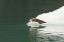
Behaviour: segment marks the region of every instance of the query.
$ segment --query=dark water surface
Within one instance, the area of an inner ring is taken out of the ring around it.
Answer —
[[[54,25],[56,26],[52,25],[47,25],[40,28],[31,28],[26,26],[26,24],[23,24],[19,25],[1,25],[0,28],[0,42],[64,42],[64,33],[63,29],[64,31],[64,26],[62,25],[56,25],[58,26]]]
[[[25,25],[27,24],[22,24],[20,25],[1,25],[0,28],[0,42],[30,42],[29,37],[29,28]]]

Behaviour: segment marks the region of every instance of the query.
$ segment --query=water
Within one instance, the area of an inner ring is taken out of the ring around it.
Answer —
[[[25,25],[27,24],[21,24],[17,25],[0,25],[0,42],[30,42],[29,37],[29,28]]]
[[[29,33],[30,31],[30,36],[29,36],[31,40],[29,41],[34,42],[64,42],[64,25],[44,25],[43,27],[39,28],[30,28]]]
[[[39,28],[30,28],[25,24],[20,24],[22,25],[18,24],[20,25],[1,25],[0,28],[0,42],[64,42],[64,30],[63,32],[64,28],[64,25],[51,25],[53,24],[49,25],[51,24],[43,25],[43,27]]]

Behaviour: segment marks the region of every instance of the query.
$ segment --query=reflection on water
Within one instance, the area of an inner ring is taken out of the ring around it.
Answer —
[[[64,33],[63,29],[64,31],[64,26],[42,26],[44,27],[36,28],[30,28],[30,36],[31,42],[64,42]]]
[[[37,28],[30,28],[30,36],[31,42],[37,42]]]
[[[40,28],[30,28],[29,32],[30,30],[30,36],[31,42],[38,42],[38,37],[37,32],[38,34],[38,29],[44,28],[46,26],[44,26]]]

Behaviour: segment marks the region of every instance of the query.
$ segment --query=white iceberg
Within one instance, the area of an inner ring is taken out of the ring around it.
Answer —
[[[41,25],[37,22],[29,22],[28,21],[27,26],[34,27],[39,27]]]
[[[64,6],[62,6],[62,7],[54,11],[46,13],[41,14],[36,17],[38,19],[43,20],[48,23],[43,23],[45,24],[64,24]]]

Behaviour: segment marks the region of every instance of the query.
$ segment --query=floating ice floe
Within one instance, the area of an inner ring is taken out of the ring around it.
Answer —
[[[60,7],[60,8],[55,10],[51,12],[41,14],[36,17],[38,19],[43,20],[47,22],[46,24],[64,24],[64,6]]]

